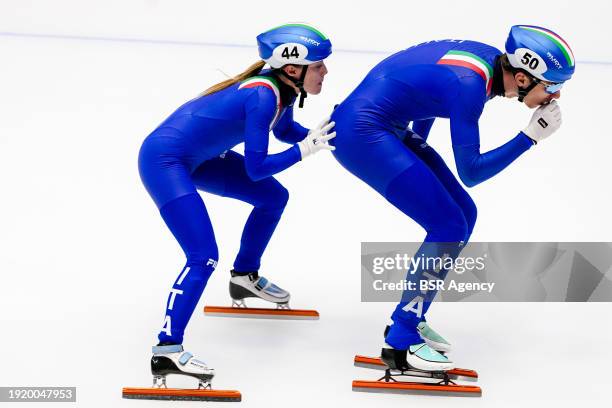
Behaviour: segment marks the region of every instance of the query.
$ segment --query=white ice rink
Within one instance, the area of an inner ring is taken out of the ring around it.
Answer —
[[[473,241],[612,241],[610,177],[612,173],[609,95],[612,91],[611,5],[598,1],[544,1],[519,5],[484,2],[432,2],[420,5],[403,2],[274,1],[259,5],[236,2],[179,1],[34,1],[0,0],[0,386],[77,386],[77,403],[52,406],[105,407],[194,406],[207,403],[121,400],[122,386],[150,386],[149,357],[162,321],[167,292],[185,260],[139,180],[136,157],[143,138],[177,106],[228,75],[240,72],[258,58],[253,38],[263,30],[288,21],[308,21],[320,27],[335,43],[322,95],[307,98],[305,109],[296,111],[297,120],[311,127],[345,97],[373,65],[394,51],[430,39],[466,37],[502,47],[511,24],[528,23],[550,27],[570,41],[577,59],[577,73],[562,91],[563,127],[549,139],[529,151],[499,176],[470,190],[480,210]],[[428,320],[453,343],[456,365],[479,371],[482,399],[352,393],[352,379],[375,379],[379,372],[352,367],[353,354],[377,354],[382,343],[382,332],[394,304],[360,302],[360,241],[419,241],[424,232],[324,152],[277,175],[290,192],[290,202],[263,260],[262,273],[292,292],[293,307],[319,309],[321,320],[301,322],[211,318],[200,313],[204,304],[228,305],[227,278],[250,207],[238,201],[205,195],[220,250],[220,263],[188,328],[185,347],[217,370],[214,387],[241,390],[244,407],[292,406],[421,407],[611,406],[609,369],[612,364],[611,303],[441,303],[433,305]],[[488,150],[505,142],[528,124],[531,112],[514,100],[495,99],[486,107],[481,122],[482,149]],[[454,170],[447,120],[437,120],[429,139]],[[170,377],[170,385],[189,387],[196,381]],[[276,141],[271,145],[276,151],[287,147]]]

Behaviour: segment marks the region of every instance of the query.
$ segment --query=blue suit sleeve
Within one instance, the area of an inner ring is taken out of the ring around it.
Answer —
[[[293,120],[293,107],[289,107],[276,125],[273,130],[275,137],[279,140],[286,143],[293,144],[303,140],[307,135],[309,130],[305,128]]]
[[[412,131],[420,136],[425,140],[427,140],[429,133],[434,122],[435,118],[431,118],[429,119],[425,119],[421,120],[413,121],[412,126]]]
[[[480,153],[479,125],[478,121],[484,107],[485,97],[485,89],[480,77],[462,77],[460,89],[451,112],[450,122],[453,150],[459,176],[466,186],[472,187],[492,177],[504,169],[533,145],[530,139],[521,132],[506,143],[486,153]]]
[[[248,176],[255,181],[263,179],[286,169],[302,159],[297,144],[278,154],[268,154],[268,148],[270,128],[276,112],[276,97],[273,92],[263,86],[250,89],[251,94],[247,97],[245,105],[245,165]]]

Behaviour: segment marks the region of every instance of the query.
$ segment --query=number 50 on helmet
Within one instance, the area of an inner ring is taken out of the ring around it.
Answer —
[[[287,64],[302,65],[309,65],[327,58],[332,52],[331,42],[325,35],[315,28],[309,25],[296,23],[283,25],[267,31],[257,36],[257,40],[260,57],[274,69],[278,69]]]

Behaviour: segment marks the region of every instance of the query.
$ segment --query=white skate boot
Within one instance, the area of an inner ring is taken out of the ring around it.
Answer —
[[[285,290],[272,283],[265,278],[258,275],[258,272],[254,272],[244,275],[240,275],[233,271],[231,271],[232,276],[230,280],[229,289],[233,307],[246,307],[244,299],[254,297],[262,299],[276,304],[279,309],[289,309],[290,294]]]
[[[452,369],[456,366],[450,359],[433,348],[424,342],[409,345],[405,347],[396,348],[388,343],[392,331],[395,327],[393,323],[392,325],[387,325],[384,332],[385,344],[381,351],[381,360],[391,369],[395,369],[403,371],[414,369],[424,371],[447,371]]]
[[[122,391],[122,397],[128,399],[180,401],[241,401],[241,393],[236,390],[220,390],[212,389],[211,382],[214,375],[214,370],[210,368],[203,362],[194,358],[191,353],[183,351],[183,345],[159,345],[153,347],[153,355],[151,359],[151,370],[154,377],[153,382],[153,387],[148,388],[134,387],[124,387]],[[166,378],[169,374],[189,376],[198,379],[198,388],[167,388]]]
[[[154,377],[153,382],[154,387],[166,388],[166,376],[170,374],[191,376],[199,380],[198,389],[210,389],[212,379],[214,376],[214,370],[210,368],[203,362],[194,358],[192,354],[184,351],[182,345],[166,345],[164,346],[155,346],[152,348],[153,354],[151,361],[151,370]]]
[[[203,312],[208,316],[247,318],[281,319],[294,320],[319,320],[319,314],[316,310],[304,309],[293,309],[289,307],[290,294],[285,290],[272,283],[263,277],[259,276],[257,272],[252,272],[244,274],[239,274],[234,271],[231,271],[232,276],[229,283],[229,290],[232,301],[232,307],[206,305]],[[276,308],[258,307],[248,307],[245,302],[246,298],[258,298],[274,304]]]
[[[391,369],[395,369],[404,371],[414,369],[424,371],[431,371],[435,372],[452,370],[456,366],[450,359],[432,348],[425,343],[421,343],[409,346],[407,350],[398,350],[387,344],[384,347],[381,351],[381,360]]]

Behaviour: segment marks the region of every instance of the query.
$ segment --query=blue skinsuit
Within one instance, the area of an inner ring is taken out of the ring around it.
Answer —
[[[193,99],[182,106],[156,128],[144,141],[139,153],[139,168],[141,179],[157,206],[165,222],[181,246],[187,258],[186,264],[176,280],[168,298],[166,314],[159,342],[181,344],[186,326],[217,263],[218,251],[211,222],[204,203],[197,190],[237,199],[254,206],[244,228],[239,252],[234,263],[234,270],[241,272],[257,271],[260,266],[260,259],[279,221],[288,199],[288,191],[272,175],[286,169],[302,159],[297,144],[309,131],[293,120],[293,104],[296,93],[268,71],[215,93]],[[279,140],[294,145],[279,154],[267,154],[270,129]],[[243,141],[245,146],[245,156],[229,150]]]
[[[432,257],[448,254],[452,257],[458,256],[464,243],[470,238],[476,219],[476,206],[441,158],[426,142],[430,130],[435,118],[449,118],[454,156],[459,176],[466,186],[474,186],[492,177],[507,166],[533,145],[532,141],[521,132],[503,145],[489,152],[481,153],[478,121],[485,104],[495,95],[491,91],[495,72],[500,69],[496,58],[502,53],[493,47],[473,41],[445,40],[424,43],[399,52],[387,58],[374,67],[352,93],[337,107],[332,116],[337,136],[329,142],[337,147],[333,155],[347,170],[371,186],[401,211],[421,225],[427,232],[424,244],[417,253]],[[423,343],[415,328],[423,318],[436,292],[407,291],[392,315],[393,324],[386,338],[387,343],[398,349],[406,349],[409,345]],[[409,275],[408,280],[420,280],[427,271],[420,268]],[[443,270],[436,273],[439,279],[444,279],[448,271]]]

